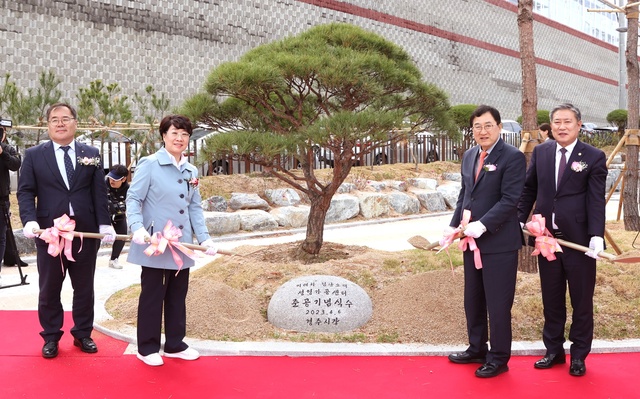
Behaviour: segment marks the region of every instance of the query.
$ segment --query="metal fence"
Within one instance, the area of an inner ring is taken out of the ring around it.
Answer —
[[[423,164],[435,161],[459,161],[463,153],[475,144],[471,135],[467,135],[457,141],[444,136],[434,136],[412,142],[408,141],[388,142],[378,146],[366,154],[360,155],[359,149],[354,149],[355,155],[353,159],[354,165],[361,166],[402,163],[418,163]],[[186,153],[188,161],[197,166],[201,175],[206,176],[222,174],[238,174],[264,171],[262,167],[248,159],[238,160],[231,159],[205,160],[201,154],[201,149],[192,140]],[[128,165],[135,157],[137,150],[137,143],[106,142],[102,144],[101,154],[106,166],[118,163]],[[616,144],[619,139],[618,133],[610,131],[599,131],[591,133],[582,132],[580,139],[597,147]],[[328,149],[318,148],[314,153],[314,168],[319,169],[333,167],[333,154]],[[519,133],[504,132],[500,134],[504,141],[516,147],[520,146],[521,138]],[[299,167],[298,161],[292,156],[283,156],[280,161],[281,165],[287,169],[295,169]],[[132,165],[132,172],[135,167],[135,160]],[[99,142],[96,147],[100,148]]]

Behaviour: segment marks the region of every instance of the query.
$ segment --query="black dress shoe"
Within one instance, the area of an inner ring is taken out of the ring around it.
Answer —
[[[481,378],[488,378],[495,377],[509,370],[507,364],[498,365],[494,363],[486,363],[476,370],[475,375]]]
[[[42,356],[45,358],[55,358],[58,354],[58,342],[56,341],[47,341],[44,345],[42,349]]]
[[[566,364],[565,353],[561,354],[546,354],[543,358],[539,360],[534,363],[534,367],[538,369],[548,369],[558,364]]]
[[[95,353],[98,351],[97,346],[91,337],[85,337],[83,338],[74,338],[74,340],[73,344],[81,349],[81,351],[85,352],[86,353]]]
[[[578,359],[571,359],[571,366],[570,364],[569,374],[573,376],[584,376],[586,372],[586,365],[584,360]]]
[[[451,362],[459,364],[477,363],[482,364],[485,362],[485,356],[473,355],[466,351],[462,352],[459,352],[448,355],[448,358]]]

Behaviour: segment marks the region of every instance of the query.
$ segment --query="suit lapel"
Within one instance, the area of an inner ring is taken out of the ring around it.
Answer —
[[[503,139],[499,139],[495,146],[487,156],[484,161],[484,165],[496,165],[502,151],[504,144]],[[485,168],[481,169],[481,170],[475,183],[476,184],[481,181],[484,176],[487,172]],[[472,172],[475,177],[475,170],[472,166],[473,171]],[[479,149],[476,150],[479,151]]]
[[[560,182],[558,182],[557,191],[559,191],[562,187],[568,180],[572,178],[573,174],[575,173],[571,167],[574,162],[581,162],[584,154],[584,143],[578,140],[567,162],[566,168]]]
[[[56,177],[60,184],[66,188],[66,185],[62,176],[60,169],[59,169],[55,155],[53,143],[50,141],[45,143],[43,147],[43,157],[52,174]]]

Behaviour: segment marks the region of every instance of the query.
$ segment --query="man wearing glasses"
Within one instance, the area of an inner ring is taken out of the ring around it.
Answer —
[[[493,107],[482,105],[473,112],[470,120],[476,145],[464,153],[461,166],[461,189],[454,214],[449,226],[445,229],[442,244],[461,232],[461,244],[465,246],[464,255],[464,304],[469,342],[469,346],[465,351],[450,354],[448,358],[452,362],[461,364],[474,363],[483,364],[475,372],[476,376],[482,378],[494,377],[508,371],[512,340],[511,313],[515,292],[518,257],[518,251],[525,243],[517,216],[516,207],[523,188],[526,169],[525,157],[518,149],[504,142],[500,137],[502,127],[500,113]]]
[[[75,222],[75,231],[106,234],[102,242],[113,242],[115,237],[107,206],[107,195],[102,165],[98,149],[85,145],[74,140],[77,125],[75,108],[67,104],[59,103],[53,105],[47,110],[48,132],[51,140],[26,150],[19,179],[17,195],[24,236],[31,238],[39,237],[36,230],[54,227],[54,220],[66,214]],[[69,274],[73,288],[73,301],[72,314],[74,326],[69,330],[74,338],[73,344],[85,353],[95,353],[98,349],[91,337],[94,318],[94,278],[97,253],[101,241],[97,239],[75,237],[73,241],[70,256],[63,251],[55,257],[48,254],[48,244],[41,239],[36,239],[39,280],[38,315],[43,330],[40,334],[45,343],[42,349],[42,357],[53,358],[58,354],[58,343],[63,334],[62,330],[64,314],[60,296],[65,276]]]

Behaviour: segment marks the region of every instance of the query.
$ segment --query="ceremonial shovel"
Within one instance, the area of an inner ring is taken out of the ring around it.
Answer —
[[[412,237],[407,240],[410,244],[416,248],[426,250],[431,250],[439,247],[439,242],[432,243],[424,237],[418,235]],[[640,257],[624,256],[618,256],[602,251],[598,253],[599,257],[613,262],[624,263],[640,263]],[[591,250],[589,248],[578,244],[560,239],[556,239],[558,243],[562,246],[584,252]],[[533,235],[525,229],[523,233],[527,235]]]
[[[81,235],[85,238],[93,238],[100,239],[104,238],[105,234],[84,232],[79,232],[73,231],[74,237],[80,237]],[[194,244],[184,243],[180,243],[185,247],[195,250],[205,251],[210,248],[203,246]],[[127,235],[116,235],[115,238],[117,240],[127,241],[131,241],[131,236]],[[224,250],[218,249],[217,253],[225,255],[238,256],[238,254]],[[32,231],[36,234],[41,234],[46,230],[40,229],[35,229]]]

